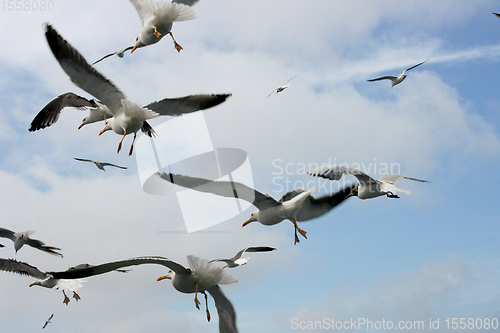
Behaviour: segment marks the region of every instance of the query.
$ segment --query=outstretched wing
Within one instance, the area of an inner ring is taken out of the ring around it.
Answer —
[[[68,92],[57,97],[50,101],[35,117],[31,123],[28,129],[31,133],[37,130],[43,129],[50,126],[55,123],[56,123],[61,113],[65,108],[70,107],[81,109],[92,108],[97,108],[98,106],[95,101],[86,99],[71,92]]]
[[[429,60],[425,60],[427,61],[424,61],[420,63],[409,68],[408,68],[401,73],[402,74],[406,73],[405,72],[417,67],[423,64]]]
[[[104,166],[110,166],[123,169],[127,169],[127,167],[120,166],[113,164],[105,162],[101,162],[101,165]]]
[[[163,179],[177,185],[193,189],[197,191],[209,193],[225,197],[231,197],[241,199],[251,203],[260,210],[273,206],[280,205],[275,199],[268,195],[262,193],[239,182],[223,181],[214,181],[207,179],[174,174],[159,172],[157,174]]]
[[[232,94],[199,94],[197,95],[193,95],[177,98],[166,98],[162,100],[151,103],[143,107],[161,114],[159,115],[176,116],[210,108],[225,102]]]
[[[75,160],[87,162],[92,162],[92,163],[95,161],[88,159],[74,158]]]
[[[100,62],[105,59],[114,55],[118,55],[118,57],[123,58],[124,56],[124,52],[129,51],[127,50],[131,50],[135,47],[133,46],[129,46],[119,51],[108,54],[104,56],[98,60],[93,63],[92,62],[92,66]]]
[[[60,253],[56,252],[56,250],[62,250],[59,248],[45,245],[45,243],[39,240],[30,238],[28,237],[25,244],[45,252],[58,256],[62,258],[64,256]]]
[[[15,241],[16,238],[13,231],[4,228],[0,228],[0,237],[3,238],[7,238],[13,241]]]
[[[377,78],[373,79],[370,79],[366,81],[371,82],[387,79],[392,81],[393,80],[398,78],[394,76],[384,76],[382,77]]]
[[[219,320],[219,331],[226,333],[237,333],[238,331],[236,324],[236,313],[234,308],[231,302],[226,297],[219,286],[215,284],[215,286],[208,288],[207,290],[214,299],[218,314]]]
[[[376,180],[364,173],[356,169],[342,166],[334,165],[323,165],[309,171],[308,174],[328,179],[335,180],[340,180],[343,174],[353,175],[357,178],[360,183],[368,184],[369,183],[376,183]]]
[[[144,21],[153,14],[151,12],[149,9],[149,5],[153,3],[153,0],[130,0],[137,12],[141,21],[141,26],[144,26]]]
[[[29,276],[39,280],[43,280],[49,277],[46,273],[42,272],[35,267],[23,262],[20,262],[13,259],[6,259],[0,258],[0,270],[2,271],[9,272],[25,276]]]
[[[197,3],[200,0],[173,0],[172,3],[177,3],[184,4],[190,6],[191,6]]]
[[[379,180],[380,181],[389,182],[387,183],[395,184],[399,182],[400,180],[405,179],[421,182],[429,183],[429,181],[413,178],[401,175],[395,174],[387,174],[380,177]]]
[[[54,278],[61,279],[78,279],[106,273],[117,270],[124,267],[146,264],[155,264],[165,266],[173,270],[177,274],[186,273],[190,271],[181,265],[163,257],[145,256],[147,257],[138,257],[130,259],[106,263],[94,266],[85,264],[59,272],[47,272],[47,274],[51,274]]]

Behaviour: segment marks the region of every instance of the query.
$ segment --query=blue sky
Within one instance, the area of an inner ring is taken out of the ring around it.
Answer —
[[[354,197],[321,218],[301,224],[309,238],[293,246],[293,228],[288,221],[269,228],[256,223],[241,227],[254,208],[210,229],[208,233],[189,234],[164,232],[184,229],[182,213],[169,197],[146,194],[142,189],[135,156],[126,156],[132,137],[124,139],[125,151],[115,154],[120,137],[110,132],[98,136],[103,124],[92,124],[77,130],[85,112],[67,109],[54,126],[31,134],[27,129],[37,112],[55,96],[69,91],[91,97],[73,85],[52,55],[43,35],[43,23],[48,22],[91,62],[108,53],[132,44],[141,29],[137,14],[129,1],[54,1],[53,11],[0,11],[0,122],[0,166],[2,227],[18,231],[37,230],[33,237],[62,248],[63,260],[25,247],[16,255],[9,240],[1,240],[3,257],[29,262],[44,271],[61,270],[82,263],[96,264],[143,255],[165,256],[186,266],[188,253],[209,259],[231,256],[246,246],[266,245],[278,248],[273,253],[253,253],[248,265],[229,271],[239,282],[221,287],[237,311],[239,332],[295,332],[294,322],[366,318],[373,321],[425,321],[440,319],[440,331],[445,331],[445,318],[500,318],[498,171],[500,151],[500,99],[498,94],[500,71],[500,19],[491,13],[500,11],[497,1],[310,1],[306,2],[203,0],[194,6],[196,20],[174,23],[172,32],[184,49],[178,55],[168,37],[157,44],[119,58],[109,58],[95,67],[122,89],[130,100],[143,105],[164,98],[200,93],[233,93],[227,103],[203,112],[214,147],[236,147],[247,152],[255,187],[279,199],[285,192],[275,184],[315,182],[317,189],[326,181],[303,174],[304,166],[333,162],[366,167],[365,171],[378,178],[383,165],[397,165],[403,175],[429,180],[429,185],[403,180],[397,186],[412,191],[411,196],[362,200]],[[127,274],[113,273],[89,279],[79,293],[83,301],[62,305],[62,293],[37,287],[27,288],[32,279],[0,273],[0,331],[36,331],[53,312],[53,323],[46,328],[55,332],[136,331],[218,332],[218,325],[212,301],[213,321],[207,324],[204,312],[194,309],[192,296],[176,292],[168,281],[156,282],[156,278],[167,273],[162,267],[143,266]],[[409,72],[405,82],[391,89],[390,81],[366,82],[378,76],[395,74],[426,59],[430,61]],[[98,159],[129,167],[127,171],[110,169],[105,173],[90,165],[73,161],[74,157]],[[265,99],[272,90],[296,75],[288,90]],[[150,124],[159,126],[165,119],[154,119]],[[352,177],[345,177],[340,183],[357,181]],[[288,172],[278,169],[288,164]]]

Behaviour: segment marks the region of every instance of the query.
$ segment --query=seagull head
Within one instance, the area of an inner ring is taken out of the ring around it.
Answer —
[[[243,227],[252,222],[257,221],[258,221],[259,213],[259,211],[256,211],[251,214],[250,219],[243,223],[242,226]]]
[[[15,238],[16,237],[14,241],[14,246],[16,253],[17,253],[19,249],[23,247],[23,246],[26,242],[29,236],[35,232],[31,230],[30,231],[20,232],[14,233]]]
[[[166,274],[167,275],[161,276],[156,280],[159,281],[166,279],[170,279],[172,280],[174,278],[175,274],[176,273],[172,270],[168,270],[170,271]]]

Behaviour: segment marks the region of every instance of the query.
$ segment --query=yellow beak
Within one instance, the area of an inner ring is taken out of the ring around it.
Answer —
[[[243,227],[244,227],[250,223],[251,221],[251,219],[249,219],[249,220],[243,223],[242,226]]]
[[[159,281],[166,279],[167,277],[165,274],[164,276],[161,276],[156,280]]]

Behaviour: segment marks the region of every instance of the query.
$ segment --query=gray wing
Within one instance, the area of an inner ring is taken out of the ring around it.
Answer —
[[[46,272],[49,274],[58,279],[78,279],[106,273],[117,270],[124,267],[146,264],[155,264],[165,266],[173,270],[176,274],[187,273],[191,271],[185,268],[181,265],[163,257],[145,256],[147,257],[140,257],[124,260],[106,263],[94,266],[86,264],[76,266],[65,271],[57,272]]]
[[[423,64],[429,60],[425,60],[427,61],[424,61],[420,63],[409,68],[408,68],[401,73],[402,74],[406,73],[405,72],[417,67]]]
[[[176,116],[210,108],[225,102],[232,94],[199,94],[197,95],[193,95],[177,98],[167,98],[160,101],[153,102],[143,107],[161,114],[159,115]]]
[[[224,333],[237,333],[238,331],[236,324],[236,313],[234,308],[231,302],[226,297],[219,286],[215,284],[215,286],[208,288],[207,290],[214,299],[218,314],[219,320],[219,332]]]
[[[353,175],[357,178],[360,183],[368,184],[369,183],[376,183],[376,180],[364,173],[356,169],[342,166],[334,165],[328,165],[324,166],[320,166],[316,168],[309,171],[308,174],[315,176],[333,180],[340,180],[343,174]]]
[[[28,129],[31,132],[42,129],[48,127],[57,122],[60,115],[64,108],[71,107],[80,109],[93,108],[97,108],[98,106],[94,100],[89,100],[83,97],[77,95],[71,92],[68,92],[57,97],[50,101],[35,117],[31,123]]]
[[[241,250],[233,257],[229,259],[219,259],[211,260],[210,262],[218,261],[222,261],[226,262],[229,261],[233,262],[241,258],[244,252],[267,252],[271,251],[276,250],[276,248],[265,246],[260,246],[258,247],[248,247]]]
[[[231,197],[241,199],[251,203],[260,210],[273,206],[279,205],[278,201],[266,194],[264,194],[239,182],[223,181],[214,181],[207,179],[174,174],[159,172],[157,174],[163,179],[174,184],[196,190],[197,191],[209,193],[225,197]]]
[[[55,57],[58,61],[63,69],[68,75],[73,83],[90,94],[98,99],[107,106],[112,113],[121,108],[121,99],[126,99],[126,96],[108,79],[90,65],[81,54],[57,33],[51,26],[47,24],[45,33],[47,41]]]
[[[0,270],[2,271],[9,272],[17,274],[24,276],[28,276],[32,277],[36,279],[43,280],[49,277],[46,273],[42,272],[35,267],[23,262],[20,262],[13,259],[6,259],[0,258]]]
[[[304,202],[301,208],[298,212],[296,217],[297,221],[305,221],[313,219],[321,216],[327,213],[331,210],[339,205],[346,200],[346,198],[351,192],[355,185],[351,185],[345,187],[341,190],[332,194],[323,196],[318,198],[311,194]],[[303,189],[296,189],[288,192],[282,199],[286,201],[291,199],[297,195],[307,190]]]
[[[87,162],[92,162],[92,163],[95,161],[88,159],[74,158],[75,160]]]
[[[113,164],[105,162],[101,162],[101,165],[104,166],[110,166],[123,169],[127,169],[127,167],[120,166]]]
[[[384,76],[382,77],[377,78],[373,79],[370,79],[366,81],[371,82],[387,79],[392,81],[393,80],[398,78],[394,76]]]
[[[16,238],[13,231],[4,228],[0,228],[0,237],[3,238],[7,238],[13,241],[15,241]]]
[[[45,243],[39,240],[30,238],[28,237],[26,241],[26,245],[28,245],[42,251],[58,256],[62,258],[64,256],[60,253],[56,252],[56,250],[62,250],[59,248],[45,245]]]
[[[420,182],[429,183],[429,181],[413,178],[401,175],[395,174],[387,174],[382,176],[377,180],[387,182],[392,184],[396,184],[398,182],[403,179],[406,179]]]
[[[172,3],[177,3],[184,4],[190,6],[191,6],[197,3],[200,0],[173,0]]]
[[[135,47],[133,46],[129,46],[119,51],[108,54],[104,56],[98,60],[93,63],[92,62],[92,66],[96,64],[109,57],[116,55],[118,55],[118,57],[123,58],[124,56],[124,52],[129,51],[127,50],[131,50]]]

